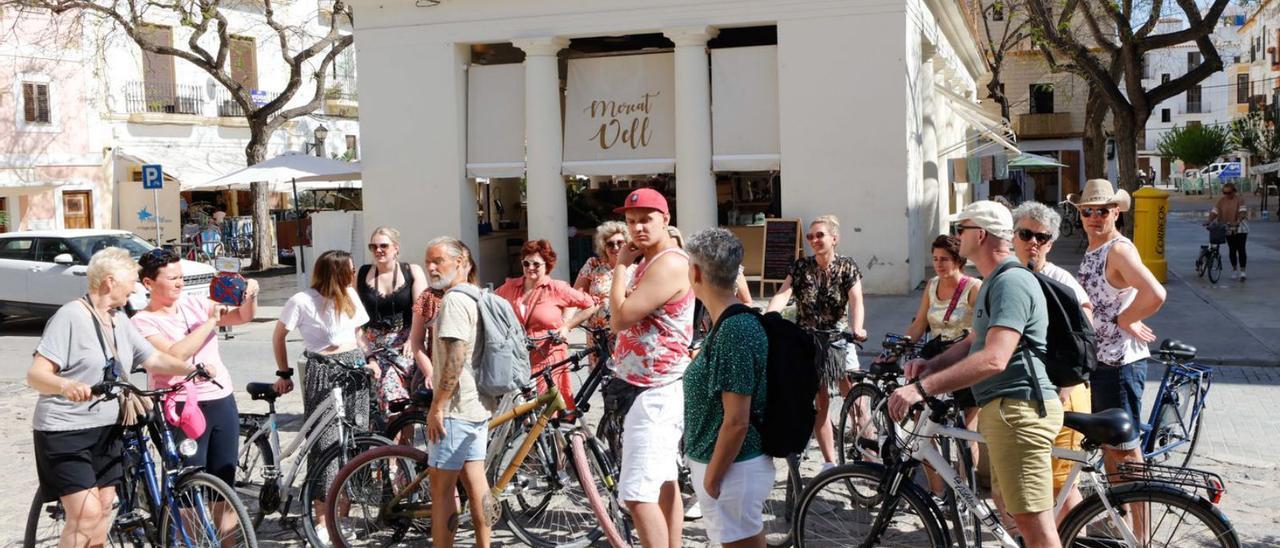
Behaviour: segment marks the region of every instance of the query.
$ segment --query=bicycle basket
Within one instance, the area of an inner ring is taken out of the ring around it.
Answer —
[[[1226,243],[1227,233],[1228,235],[1228,229],[1227,225],[1220,223],[1213,223],[1208,226],[1209,235],[1211,244],[1218,244],[1218,245]]]

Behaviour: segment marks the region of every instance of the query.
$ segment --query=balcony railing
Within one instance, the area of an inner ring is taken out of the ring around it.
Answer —
[[[197,85],[134,81],[126,84],[125,95],[126,111],[131,114],[140,113],[160,113],[198,115],[202,114],[203,100],[203,88]]]
[[[1081,130],[1073,128],[1070,113],[1061,113],[1031,114],[1020,114],[1015,116],[1013,128],[1019,139],[1051,137],[1062,137],[1081,132]]]
[[[1181,114],[1202,114],[1212,112],[1212,106],[1210,102],[1202,100],[1196,101],[1188,100],[1183,104],[1181,109],[1179,109]]]

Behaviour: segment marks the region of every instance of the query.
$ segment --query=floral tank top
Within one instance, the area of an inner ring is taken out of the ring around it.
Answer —
[[[1094,324],[1097,343],[1098,362],[1112,366],[1120,366],[1151,356],[1147,345],[1118,327],[1117,316],[1132,303],[1138,292],[1133,288],[1118,289],[1111,285],[1106,277],[1107,258],[1112,247],[1118,243],[1133,246],[1132,242],[1122,235],[1085,254],[1078,270],[1078,278],[1093,305]]]
[[[681,379],[690,361],[689,348],[693,335],[694,293],[690,288],[683,296],[663,304],[633,325],[617,334],[617,340],[613,355],[617,376],[633,385],[643,387],[661,387]],[[648,266],[667,253],[675,253],[688,260],[688,255],[682,250],[674,247],[661,251],[650,260],[642,261],[638,266],[628,286],[628,295],[634,291],[641,281]]]

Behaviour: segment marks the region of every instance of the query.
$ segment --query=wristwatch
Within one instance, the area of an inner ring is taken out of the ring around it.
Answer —
[[[922,398],[927,399],[929,396],[923,387],[921,380],[917,380],[912,383]]]
[[[288,369],[280,370],[278,369],[275,374],[282,379],[291,380],[294,373],[294,368],[286,368]]]

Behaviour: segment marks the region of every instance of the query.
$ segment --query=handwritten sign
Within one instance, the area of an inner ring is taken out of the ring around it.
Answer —
[[[762,254],[763,264],[761,282],[783,282],[790,273],[791,268],[798,255],[800,248],[800,236],[801,224],[799,219],[767,219],[764,226],[764,250]]]
[[[568,164],[587,162],[610,162],[635,165],[637,169],[653,169],[653,159],[674,163],[674,72],[673,53],[660,53],[591,58],[569,59],[565,108],[564,161]],[[654,172],[638,171],[634,174]]]

